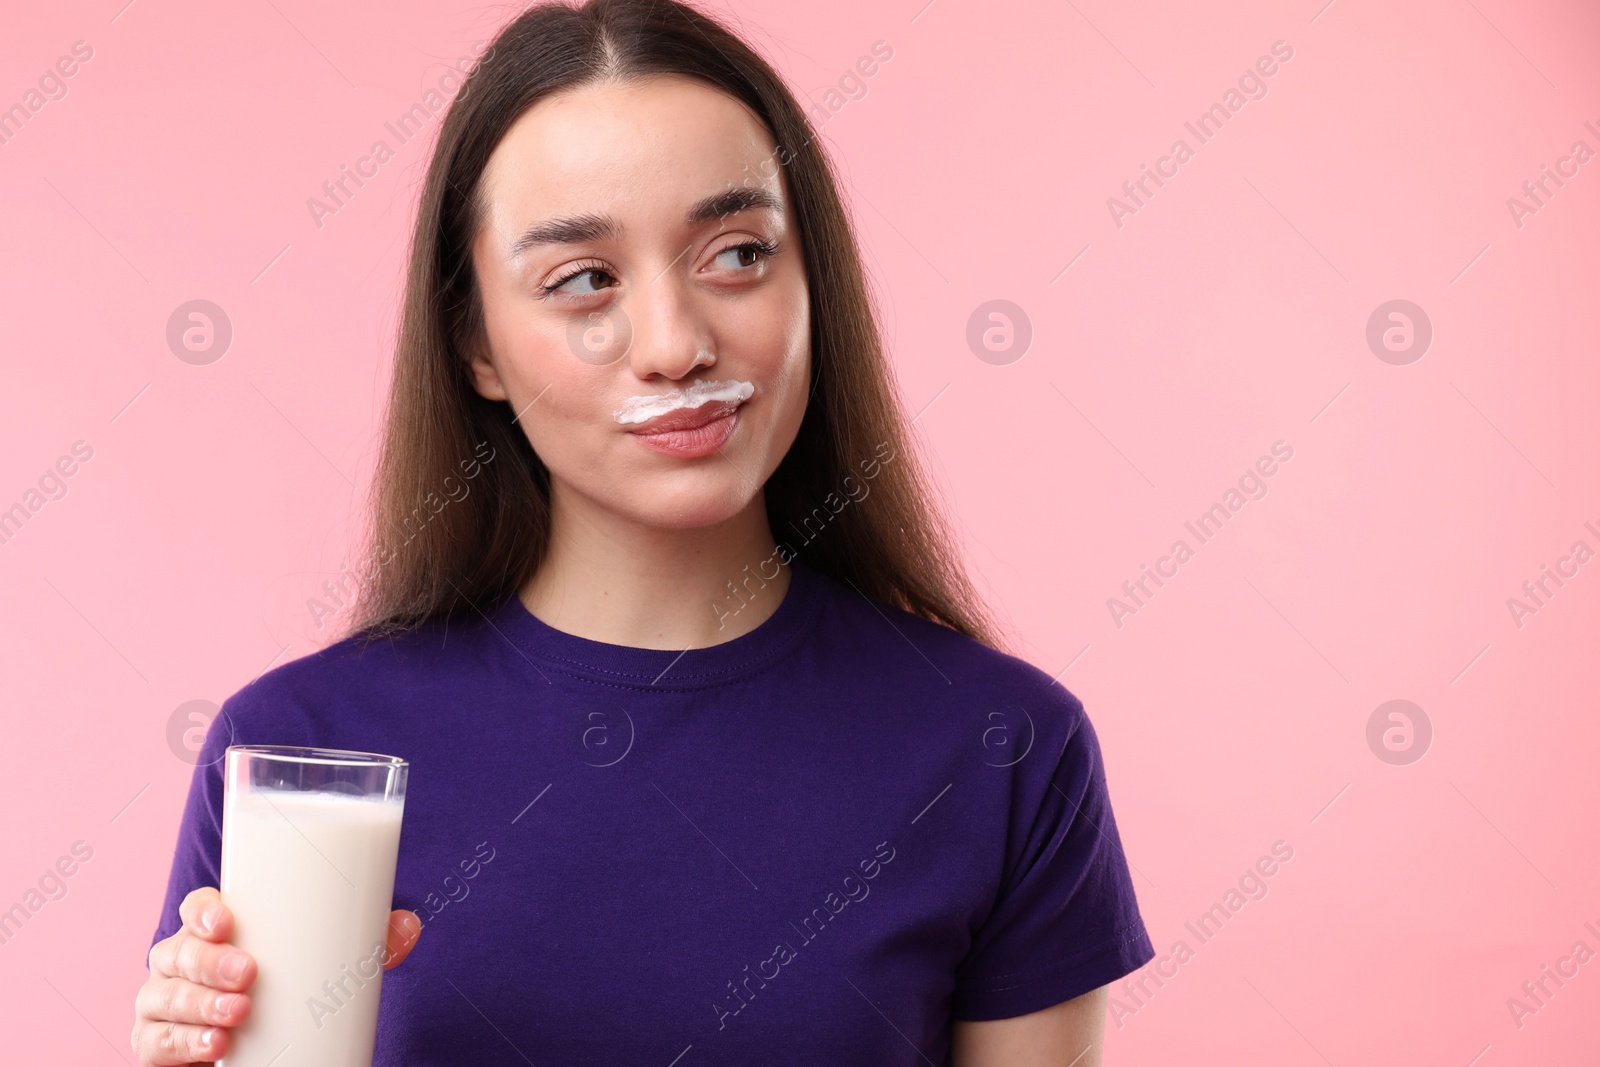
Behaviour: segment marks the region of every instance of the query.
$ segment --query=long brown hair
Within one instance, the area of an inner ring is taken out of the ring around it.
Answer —
[[[765,506],[773,534],[802,562],[870,596],[1000,648],[987,609],[972,587],[908,441],[850,223],[837,192],[833,172],[801,107],[770,66],[734,34],[698,10],[674,0],[593,0],[580,8],[556,2],[530,8],[504,28],[471,72],[442,122],[423,188],[413,240],[382,450],[372,492],[372,530],[351,632],[376,638],[414,627],[429,619],[487,614],[525,586],[543,559],[550,533],[549,473],[503,401],[486,400],[471,384],[467,355],[485,342],[483,310],[469,256],[480,221],[480,179],[492,151],[518,115],[552,93],[591,83],[670,74],[694,76],[744,103],[767,125],[784,166],[810,282],[811,386],[805,416],[792,446],[765,486]],[[861,485],[874,469],[867,492],[854,502],[846,477]],[[804,528],[810,538],[802,545],[789,535]]]

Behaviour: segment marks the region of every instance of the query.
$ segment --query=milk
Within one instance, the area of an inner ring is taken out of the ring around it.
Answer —
[[[231,789],[225,792],[220,890],[235,922],[231,943],[256,959],[259,975],[248,993],[252,1001],[249,1019],[232,1031],[232,1051],[219,1062],[230,1067],[371,1067],[385,943],[392,899],[404,800],[360,797],[340,793]]]

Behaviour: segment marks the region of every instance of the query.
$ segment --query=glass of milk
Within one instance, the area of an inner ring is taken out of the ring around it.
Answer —
[[[249,1018],[233,1030],[231,1052],[219,1062],[231,1067],[371,1067],[387,933],[409,763],[393,756],[338,750],[273,746],[232,746],[226,749],[220,892],[236,923],[231,943],[253,956],[258,965]]]

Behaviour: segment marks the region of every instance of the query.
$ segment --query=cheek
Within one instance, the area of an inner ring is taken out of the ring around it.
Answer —
[[[602,375],[574,360],[577,370],[562,366],[563,360],[556,358],[554,367],[542,374],[534,374],[521,405],[527,405],[537,397],[518,422],[536,452],[552,471],[570,476],[583,469],[592,468],[605,448],[616,437],[612,432],[614,424]]]
[[[774,344],[774,350],[783,353],[776,371],[788,396],[786,408],[788,415],[787,422],[797,429],[802,419],[810,390],[811,370],[811,345],[808,298],[802,286],[798,299],[794,302]]]
[[[566,331],[532,317],[522,322],[491,322],[489,329],[492,349],[497,355],[497,367],[513,413],[520,413],[517,422],[542,460],[552,467],[561,465],[564,457],[585,455],[597,445],[611,413],[605,406],[608,370],[587,365],[568,350]]]
[[[810,344],[808,293],[802,275],[798,271],[783,279],[785,284],[772,286],[764,295],[765,299],[754,301],[746,308],[737,324],[738,336],[733,348],[744,360],[767,376],[772,388],[799,388],[803,393],[807,387]]]
[[[768,354],[764,369],[768,376],[770,394],[774,402],[770,416],[770,446],[773,465],[789,448],[803,420],[808,400],[810,383],[810,352],[809,307],[802,286],[798,299],[792,299],[786,307],[777,308],[767,320],[767,344],[762,351]]]
[[[788,380],[804,369],[809,354],[809,334],[806,316],[785,308],[761,317],[750,325],[741,349],[751,365],[776,379]]]

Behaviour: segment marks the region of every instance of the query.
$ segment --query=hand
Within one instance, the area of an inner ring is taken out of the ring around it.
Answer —
[[[228,945],[233,920],[217,889],[203,886],[187,894],[178,911],[184,924],[178,932],[153,946],[149,956],[150,976],[137,995],[131,1045],[143,1067],[178,1067],[215,1062],[229,1051],[230,1028],[243,1022],[250,1012],[249,989],[257,977],[256,963],[249,955]],[[421,921],[412,911],[396,910],[390,916],[384,967],[390,969],[404,960],[421,934]]]

